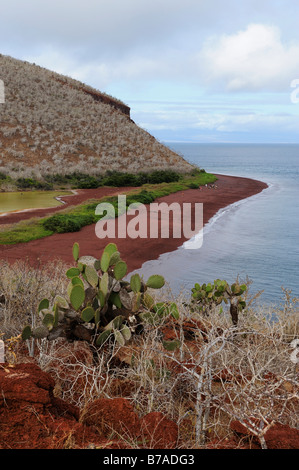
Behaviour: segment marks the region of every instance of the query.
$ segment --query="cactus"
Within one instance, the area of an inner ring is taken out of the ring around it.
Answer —
[[[85,273],[85,278],[90,285],[96,288],[99,282],[99,278],[96,270],[95,267],[87,265],[85,268],[84,275]]]
[[[114,337],[115,341],[121,346],[124,346],[127,341],[131,338],[131,332],[128,326],[124,324],[125,317],[120,315],[116,317],[105,327],[103,332],[99,335],[97,339],[96,344],[100,346],[104,344],[108,339]]]
[[[25,341],[29,339],[32,335],[32,331],[30,326],[25,326],[23,330],[21,336],[23,338],[21,339]]]
[[[171,302],[161,302],[153,305],[150,311],[142,312],[139,315],[143,321],[147,322],[152,325],[156,326],[162,323],[166,317],[171,316],[175,319],[179,319],[179,314],[178,309],[175,303]]]
[[[50,332],[54,325],[54,315],[51,313],[46,313],[43,318],[42,323],[47,327]]]
[[[73,308],[77,311],[83,303],[85,298],[85,293],[84,288],[80,285],[79,284],[72,286],[72,288],[70,294],[70,301]]]
[[[107,272],[110,265],[110,256],[109,252],[105,251],[107,252],[104,251],[102,255],[100,263],[100,267],[103,272]]]
[[[75,261],[77,261],[79,257],[79,246],[77,242],[75,242],[72,249],[73,256]]]
[[[121,279],[126,275],[127,271],[127,266],[125,262],[120,260],[120,261],[117,262],[114,267],[114,276],[116,280],[120,280]]]
[[[133,276],[132,274],[130,281],[130,285],[133,291],[133,292],[137,293],[140,292],[141,288],[141,280],[139,274],[134,274]]]
[[[95,316],[95,312],[93,308],[91,307],[87,307],[82,311],[81,316],[82,320],[87,323],[89,323]]]
[[[166,350],[170,351],[174,351],[179,348],[180,348],[181,344],[181,342],[177,339],[170,341],[163,341],[163,346]]]
[[[49,300],[47,299],[42,299],[44,300],[40,301],[38,308],[38,312],[42,311],[42,310],[50,308],[49,307]]]
[[[163,287],[165,283],[163,276],[157,275],[153,275],[151,276],[150,276],[146,283],[147,287],[158,289]]]
[[[121,346],[129,341],[134,330],[132,323],[128,324],[127,318],[133,314],[137,325],[142,321],[153,323],[159,322],[168,315],[178,318],[178,311],[175,303],[156,304],[147,289],[160,289],[165,282],[163,277],[157,274],[150,276],[146,283],[137,273],[132,275],[129,282],[122,279],[127,273],[127,264],[122,260],[115,244],[110,242],[105,248],[99,259],[92,256],[79,256],[79,244],[75,243],[72,250],[76,266],[69,268],[66,272],[66,276],[69,281],[67,288],[67,298],[56,296],[50,305],[49,299],[42,299],[38,307],[38,313],[42,324],[33,329],[26,325],[21,336],[25,340],[31,337],[38,339],[42,338],[55,339],[60,336],[64,336],[71,341],[77,338],[84,339],[81,332],[88,327],[88,336],[96,346],[102,347],[111,338]],[[80,337],[76,335],[80,332]]]
[[[240,285],[237,281],[230,286],[225,280],[216,279],[213,284],[209,283],[200,285],[197,282],[192,290],[191,310],[199,311],[205,315],[209,315],[209,313],[213,308],[222,304],[222,302],[226,303],[230,303],[230,312],[233,324],[237,327],[238,321],[238,314],[246,307],[246,303],[242,296],[248,287],[244,284]]]
[[[49,333],[49,329],[44,325],[36,327],[32,331],[32,337],[37,338],[35,339],[39,339],[46,338],[47,337]]]
[[[81,271],[77,268],[73,267],[71,268],[66,272],[66,276],[70,279],[71,279],[76,276],[79,276],[80,272]]]

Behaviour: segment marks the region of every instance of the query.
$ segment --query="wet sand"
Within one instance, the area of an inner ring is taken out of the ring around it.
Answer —
[[[74,242],[78,242],[80,246],[80,255],[91,255],[99,258],[106,244],[110,242],[116,243],[122,258],[127,263],[129,272],[140,268],[144,262],[156,259],[163,253],[173,251],[183,244],[187,239],[183,236],[176,238],[172,237],[172,230],[177,223],[170,218],[170,238],[120,238],[116,237],[100,239],[95,235],[95,224],[84,227],[78,232],[61,234],[55,234],[46,238],[15,245],[0,245],[0,258],[13,262],[19,259],[27,259],[31,265],[36,265],[57,259],[62,260],[67,264],[74,264],[72,254],[72,246]],[[203,203],[203,221],[204,225],[221,209],[233,203],[256,194],[267,188],[267,183],[246,178],[220,175],[216,175],[218,179],[215,185],[204,186],[199,189],[193,189],[182,191],[157,199],[155,203],[164,202],[168,204],[179,203],[182,208],[184,203],[191,204],[193,217],[194,219],[195,203]],[[66,197],[65,202],[69,205],[75,205],[92,198],[98,199],[106,195],[113,195],[128,192],[131,188],[100,188],[95,190],[79,190],[77,195]],[[21,213],[14,213],[1,218],[0,224],[9,224],[31,217],[40,217],[56,212],[60,208],[42,209]],[[149,231],[150,224],[150,211],[149,210],[146,223]],[[127,217],[127,223],[133,218]]]

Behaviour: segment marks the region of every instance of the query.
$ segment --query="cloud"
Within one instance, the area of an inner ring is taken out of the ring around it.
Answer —
[[[256,24],[250,24],[246,29],[230,35],[223,35],[219,37],[213,37],[206,40],[197,58],[197,62],[200,66],[200,75],[204,78],[205,82],[229,91],[245,91],[272,90],[279,91],[286,90],[290,83],[299,73],[299,41],[288,44],[283,43],[279,28],[272,25]]]
[[[280,141],[298,142],[299,115],[290,112],[296,113],[296,105],[290,109],[283,105],[276,107],[275,111],[269,110],[267,106],[258,110],[257,106],[247,107],[238,106],[236,103],[221,109],[213,109],[210,102],[204,102],[195,104],[173,102],[149,103],[144,102],[135,109],[133,118],[142,127],[153,132],[159,137],[169,141],[174,140],[204,141],[209,135],[209,140],[235,141],[241,135],[244,142],[248,142],[256,140],[261,142]]]
[[[99,87],[120,79],[129,81],[151,78],[180,78],[188,85],[193,79],[200,86],[202,80],[220,85],[225,89],[234,90],[247,88],[258,89],[273,79],[276,85],[291,68],[291,63],[298,64],[298,28],[293,25],[299,7],[293,4],[293,0],[285,0],[283,9],[280,0],[249,0],[245,2],[226,0],[225,5],[219,0],[152,0],[148,2],[137,0],[84,0],[54,0],[50,2],[11,0],[1,7],[0,41],[2,45],[2,53],[34,62],[54,70],[71,75],[93,85],[97,79]],[[278,24],[286,39],[297,38],[297,45],[283,46],[279,33],[271,24]],[[267,17],[271,26],[264,26]],[[244,30],[249,20],[253,23]],[[290,6],[293,12],[290,18]],[[258,17],[261,24],[256,23]],[[216,36],[209,37],[216,32]]]
[[[186,29],[200,27],[206,19],[212,17],[213,6],[217,5],[220,0],[210,0],[208,9],[205,0],[153,0],[149,2],[140,0],[84,0],[55,0],[43,2],[36,0],[11,0],[1,7],[1,20],[0,39],[4,44],[8,42],[15,47],[23,50],[29,47],[33,51],[39,51],[46,47],[50,46],[61,49],[67,49],[69,53],[77,54],[83,60],[101,56],[108,58],[112,56],[120,58],[129,51],[142,49],[144,54],[153,48],[159,48],[176,41],[176,36]]]
[[[143,57],[137,54],[131,54],[122,59],[118,60],[111,58],[108,60],[94,59],[81,62],[80,58],[70,56],[64,51],[51,47],[47,47],[37,54],[29,55],[28,53],[23,59],[31,63],[35,63],[41,66],[57,72],[63,75],[69,76],[103,91],[112,83],[122,82],[124,84],[135,93],[139,83],[143,83],[149,80],[155,80],[156,76],[164,77],[169,77],[170,73],[175,70],[175,66],[172,67],[167,61],[163,60],[163,55],[159,60],[148,57]]]
[[[299,4],[293,0],[225,0],[153,0],[149,2],[138,0],[56,0],[47,3],[37,0],[11,0],[1,7],[1,24],[0,33],[1,53],[32,62],[77,79],[126,102],[131,108],[131,114],[134,121],[161,139],[179,136],[184,140],[187,136],[210,139],[230,136],[237,131],[247,135],[269,131],[275,137],[281,132],[290,132],[298,141],[298,119],[295,115],[299,107],[290,102],[291,81],[299,77],[299,34],[298,26]]]

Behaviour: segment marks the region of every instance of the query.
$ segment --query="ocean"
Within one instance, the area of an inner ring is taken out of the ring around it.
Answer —
[[[267,183],[269,187],[261,193],[231,205],[218,212],[204,228],[202,248],[189,250],[182,246],[172,252],[162,254],[157,260],[145,262],[138,272],[146,278],[151,274],[157,273],[163,275],[174,294],[183,291],[189,293],[196,282],[200,283],[213,281],[217,279],[224,279],[231,283],[238,279],[242,281],[251,280],[250,291],[251,295],[263,290],[259,298],[260,304],[281,304],[284,297],[282,287],[292,291],[292,296],[299,297],[299,279],[298,275],[299,259],[298,237],[299,229],[299,145],[279,144],[215,144],[169,143],[165,144],[182,155],[185,159],[212,173],[253,178]]]

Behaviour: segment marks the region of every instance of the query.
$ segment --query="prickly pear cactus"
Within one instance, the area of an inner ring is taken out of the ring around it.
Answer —
[[[238,325],[238,315],[246,306],[246,302],[242,296],[248,288],[245,284],[241,285],[237,282],[230,285],[224,280],[217,279],[213,283],[203,284],[201,285],[197,283],[195,285],[192,289],[191,302],[191,307],[192,311],[198,311],[205,315],[209,315],[212,309],[220,305],[224,302],[226,304],[230,303],[230,312],[234,326]]]
[[[171,315],[175,318],[179,317],[176,304],[156,304],[148,289],[159,289],[163,287],[166,280],[160,275],[151,275],[146,282],[137,274],[133,274],[128,282],[123,279],[127,273],[127,264],[122,260],[115,243],[109,243],[105,248],[99,259],[89,256],[79,256],[79,243],[74,243],[72,251],[76,265],[65,272],[68,280],[67,297],[56,296],[51,303],[49,299],[42,299],[39,304],[37,313],[41,323],[34,328],[27,326],[23,329],[22,337],[24,341],[30,338],[53,340],[60,336],[64,336],[70,341],[88,338],[95,346],[101,346],[112,339],[122,346],[129,340],[137,325],[143,322],[154,323],[155,319]]]

